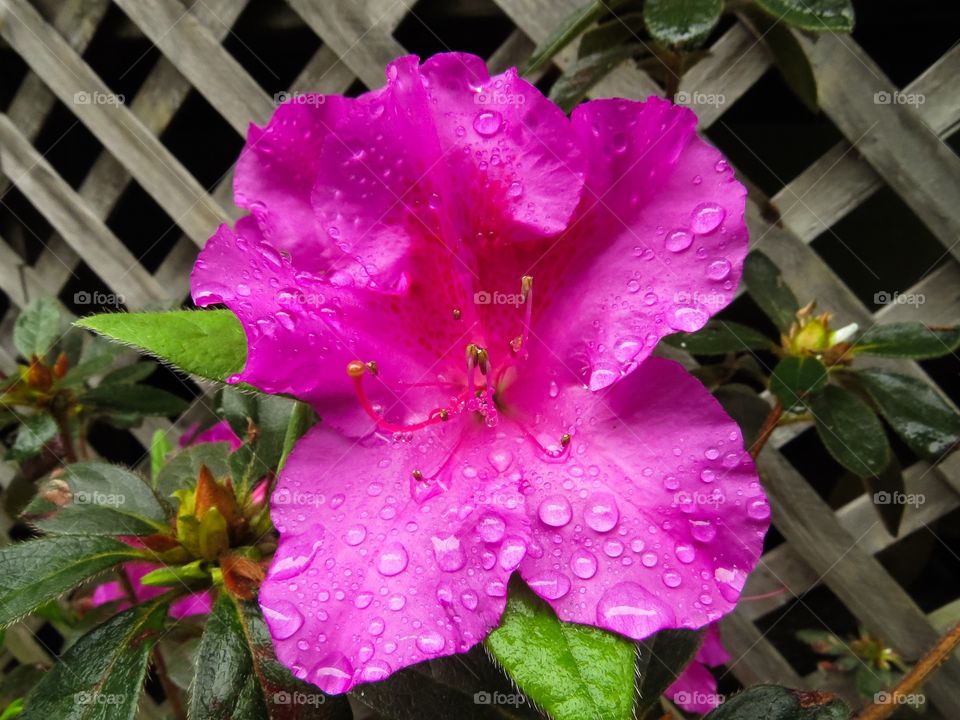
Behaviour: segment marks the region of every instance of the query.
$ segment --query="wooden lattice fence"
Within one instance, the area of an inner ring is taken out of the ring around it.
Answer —
[[[83,58],[111,7],[109,0],[0,1],[0,36],[30,69],[0,116],[0,195],[15,187],[54,230],[29,239],[40,251],[28,259],[12,242],[0,237],[0,286],[9,304],[0,324],[0,367],[8,371],[14,363],[10,328],[20,308],[32,297],[60,294],[82,261],[132,309],[186,299],[189,272],[197,252],[219,223],[234,219],[229,167],[212,187],[205,188],[160,140],[192,93],[199,93],[240,137],[250,122],[265,123],[276,102],[223,45],[249,0],[115,0],[115,4],[161,52],[134,95],[119,103],[83,102],[77,98],[108,97],[113,93]],[[960,48],[955,45],[906,88],[896,88],[867,53],[850,38],[826,34],[806,42],[814,59],[823,112],[844,138],[767,199],[751,192],[749,219],[752,247],[760,247],[781,267],[799,298],[817,298],[819,306],[863,327],[881,321],[910,318],[940,325],[960,323],[960,161],[944,140],[960,120]],[[723,633],[733,655],[729,668],[742,684],[771,681],[800,686],[806,682],[765,636],[762,619],[824,584],[863,626],[886,639],[909,659],[931,646],[951,606],[926,615],[875,556],[897,543],[878,521],[869,497],[864,494],[835,511],[780,451],[795,435],[781,428],[759,459],[777,527],[785,542],[766,554],[747,586],[747,595],[765,594],[786,586],[788,592],[744,605],[724,622]],[[810,245],[883,188],[892,189],[942,244],[945,259],[913,287],[897,289],[926,297],[924,305],[889,304],[873,314]],[[416,10],[411,0],[289,0],[289,6],[317,38],[316,49],[289,90],[341,93],[355,86],[379,87],[386,62],[406,52],[393,34]],[[684,76],[679,91],[723,95],[725,103],[697,107],[703,131],[712,125],[769,70],[771,60],[746,27],[735,22],[710,48],[710,54]],[[169,232],[181,236],[152,272],[107,225],[108,218],[132,183],[143,189],[174,223]],[[514,28],[488,61],[494,70],[522,63],[532,50],[581,0],[495,0]],[[58,101],[103,147],[78,186],[73,187],[33,145]],[[908,491],[926,495],[927,503],[907,509],[900,536],[932,531],[929,525],[960,507],[960,459],[955,454],[934,467],[921,461],[906,469]],[[953,658],[928,682],[927,693],[944,718],[960,718],[960,658]],[[593,90],[592,97],[662,95],[662,89],[643,72],[625,63]],[[12,629],[1,662],[46,660],[47,651],[25,626]],[[901,90],[924,95],[924,104],[876,103],[874,94]],[[888,362],[903,373],[926,376],[918,363]],[[162,422],[135,431],[142,443]],[[191,413],[204,411],[209,399],[199,396]],[[563,52],[555,62],[562,68],[574,58]],[[770,223],[770,205],[779,211],[779,222]]]

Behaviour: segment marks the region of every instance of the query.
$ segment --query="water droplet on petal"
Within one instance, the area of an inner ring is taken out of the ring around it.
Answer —
[[[618,540],[612,538],[605,541],[603,548],[604,552],[608,557],[615,558],[620,557],[624,551],[624,544]]]
[[[371,636],[378,637],[383,633],[385,628],[385,621],[380,617],[376,617],[370,620],[368,627],[368,631]]]
[[[582,579],[590,579],[596,574],[598,567],[598,562],[596,556],[588,550],[582,548],[575,550],[571,557],[569,563],[572,572],[578,577]]]
[[[762,521],[768,519],[771,513],[770,507],[765,498],[755,498],[748,503],[747,508],[747,513],[750,518]]]
[[[353,676],[353,667],[344,655],[335,653],[327,656],[316,665],[312,671],[309,680],[323,691],[330,694],[338,694],[344,692],[349,686]]]
[[[508,537],[503,543],[500,551],[499,566],[505,570],[513,570],[519,565],[526,553],[526,544],[522,539],[515,537]]]
[[[365,526],[359,524],[349,527],[343,538],[346,543],[351,546],[356,546],[363,542],[366,537],[367,530]]]
[[[710,232],[717,228],[725,218],[726,212],[723,208],[715,203],[708,202],[702,203],[695,207],[691,214],[691,229],[698,234],[705,234]]]
[[[630,582],[625,582],[613,586],[604,593],[597,605],[597,621],[601,626],[635,639],[641,639],[650,635],[665,626],[671,626],[676,622],[672,610],[638,584]]]
[[[553,527],[560,527],[564,526],[570,522],[572,515],[572,508],[566,498],[562,496],[551,496],[542,501],[538,509],[538,513],[539,517],[544,524]]]
[[[698,541],[704,543],[712,542],[715,538],[717,533],[716,529],[709,520],[690,520],[691,530],[692,536]]]
[[[431,537],[435,558],[438,565],[444,572],[454,572],[463,568],[466,563],[466,559],[459,539],[452,535],[446,538],[442,538],[435,536]]]
[[[478,531],[482,540],[488,543],[496,543],[503,539],[505,533],[506,527],[504,520],[500,516],[490,513],[483,516],[478,523]]]
[[[698,330],[704,326],[709,318],[708,314],[699,308],[683,306],[676,308],[670,317],[669,323],[672,328],[679,331],[688,332],[693,332]]]
[[[496,111],[482,111],[476,115],[473,124],[474,130],[480,135],[486,137],[492,136],[498,132],[502,125],[502,115]]]
[[[356,596],[354,603],[358,609],[364,609],[370,605],[373,598],[373,594],[369,592],[362,592]]]
[[[691,563],[695,559],[696,553],[695,549],[691,546],[686,544],[678,544],[675,548],[675,553],[678,560],[683,563],[687,564]]]
[[[302,553],[292,553],[281,556],[276,556],[269,573],[271,580],[287,580],[300,574],[308,568],[322,543],[320,541],[316,541]],[[288,553],[292,548],[292,541],[287,541],[284,546]]]
[[[461,601],[464,606],[471,611],[476,609],[478,605],[478,597],[476,593],[468,589],[461,594]]]
[[[519,197],[523,192],[523,187],[522,183],[516,181],[511,183],[507,190],[507,195],[512,198]]]
[[[561,573],[554,571],[545,571],[535,577],[528,579],[527,582],[531,589],[542,597],[551,600],[555,600],[564,596],[569,592],[571,585],[570,579]]]
[[[444,637],[438,632],[428,630],[419,635],[415,641],[418,649],[422,652],[429,655],[435,655],[441,652],[444,648],[446,643]]]
[[[365,683],[382,681],[391,674],[392,670],[391,666],[382,660],[375,660],[368,663],[358,674],[358,681]]]
[[[294,604],[286,600],[276,599],[265,603],[261,600],[261,608],[274,639],[283,640],[288,638],[298,631],[303,624],[304,620],[303,616]]]
[[[729,602],[737,602],[746,580],[746,573],[738,569],[730,569],[719,567],[713,572],[722,596]]]
[[[598,532],[607,532],[616,526],[619,519],[619,510],[613,495],[605,492],[599,492],[593,494],[588,498],[584,512],[584,521],[589,527]]]
[[[709,279],[718,281],[723,280],[731,273],[731,263],[727,260],[723,258],[719,258],[709,262],[706,268],[706,274]]]
[[[399,543],[391,543],[386,546],[378,559],[377,568],[380,573],[385,576],[394,576],[406,569],[408,562],[408,555],[404,546]]]
[[[681,584],[682,580],[680,573],[674,570],[669,570],[663,573],[662,578],[664,585],[671,588],[676,588]]]
[[[678,253],[687,249],[693,244],[693,235],[688,231],[681,229],[676,229],[667,234],[664,241],[666,249],[671,252]]]
[[[491,597],[502,597],[506,596],[507,590],[506,586],[502,581],[496,580],[492,580],[485,588],[486,594]]]
[[[488,460],[493,467],[500,473],[504,472],[511,466],[513,459],[513,455],[509,450],[501,449],[493,449],[488,455]]]

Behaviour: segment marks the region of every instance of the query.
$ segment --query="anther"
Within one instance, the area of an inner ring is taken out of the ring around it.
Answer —
[[[439,412],[439,416],[441,420],[441,421],[446,422],[449,420],[449,413],[447,409],[441,409]]]
[[[411,473],[412,478],[417,481],[421,481],[423,480],[423,476],[422,472],[418,469],[414,469]]]
[[[560,441],[562,446],[565,447],[570,443],[571,439],[571,435],[569,434],[563,434],[561,437]]]
[[[365,374],[367,367],[364,363],[358,360],[348,362],[346,370],[348,375],[353,378],[360,378]]]
[[[477,366],[482,374],[487,375],[489,368],[489,355],[486,349],[478,346],[476,357]]]
[[[462,318],[462,314],[460,309],[454,309],[452,313],[453,315],[453,320],[458,321]]]
[[[372,376],[376,377],[378,374],[378,366],[376,361],[369,361],[366,365],[367,370],[369,371]]]

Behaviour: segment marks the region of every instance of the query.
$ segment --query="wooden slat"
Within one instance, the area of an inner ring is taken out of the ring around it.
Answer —
[[[137,180],[198,245],[202,245],[219,223],[226,219],[226,213],[209,198],[201,186],[145,126],[123,104],[93,102],[87,103],[73,102],[78,92],[104,98],[113,94],[105,84],[53,28],[46,23],[26,0],[0,0],[0,33],[57,95],[104,145],[110,147],[112,152]]]
[[[897,103],[876,104],[875,93],[895,93],[899,90],[885,77],[879,67],[850,37],[825,33],[812,46],[811,55],[817,77],[822,107],[839,129],[876,171],[897,193],[954,256],[960,259],[960,206],[958,202],[957,181],[960,176],[960,158],[944,144],[911,106]]]
[[[4,147],[0,159],[0,171],[13,181],[22,192],[109,286],[125,296],[125,302],[133,308],[166,298],[166,292],[132,255],[123,244],[87,206],[77,194],[40,155],[5,115],[0,115],[0,146]]]

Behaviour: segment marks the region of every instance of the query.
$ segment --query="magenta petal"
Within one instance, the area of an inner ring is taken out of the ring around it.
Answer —
[[[531,272],[549,276],[553,305],[536,333],[593,391],[607,386],[648,356],[662,336],[679,331],[695,331],[733,299],[747,249],[747,229],[744,221],[745,191],[720,153],[696,136],[693,112],[652,97],[646,101],[600,100],[580,105],[571,117],[590,162],[582,204],[561,244]]]
[[[696,657],[697,661],[712,667],[726,664],[731,658],[729,651],[724,646],[720,632],[719,623],[715,623],[707,627],[704,634],[703,641],[699,649]]]
[[[674,683],[669,686],[664,694],[685,711],[693,713],[704,714],[709,712],[720,704],[722,700],[721,696],[717,693],[717,684],[716,680],[708,668],[700,662],[694,660],[684,670]]]
[[[555,435],[563,431],[572,435],[567,463],[551,463],[532,453],[524,457],[524,482],[532,486],[526,497],[535,542],[546,551],[528,554],[520,566],[521,574],[536,591],[538,578],[563,573],[570,582],[569,591],[555,598],[541,592],[563,620],[600,626],[640,640],[662,628],[698,628],[715,621],[733,609],[748,574],[759,560],[770,510],[738,428],[701,384],[674,362],[651,357],[629,376],[603,393],[594,394],[574,385],[540,408],[545,417],[556,419]]]
[[[226,420],[222,420],[203,431],[198,433],[196,425],[192,426],[180,437],[180,447],[186,447],[204,443],[225,442],[229,443],[231,450],[237,450],[242,445],[242,441],[236,435],[233,431],[230,425]]]
[[[298,444],[285,467],[271,500],[272,515],[282,538],[259,597],[280,660],[296,674],[330,693],[341,693],[362,682],[379,680],[397,669],[435,657],[462,652],[482,640],[498,622],[504,608],[507,582],[527,543],[527,523],[518,486],[519,476],[494,473],[489,457],[497,448],[471,429],[461,439],[459,423],[450,423],[407,442],[374,436],[356,443],[322,425],[314,428]],[[456,448],[452,456],[436,452],[437,446]],[[413,479],[412,471],[422,469],[422,480]]]

